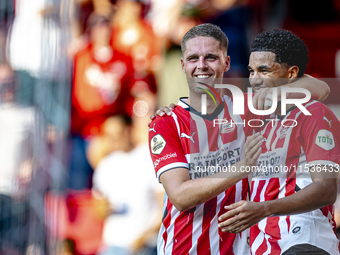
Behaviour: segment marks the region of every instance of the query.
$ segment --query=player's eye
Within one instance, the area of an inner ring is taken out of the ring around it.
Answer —
[[[214,56],[207,56],[206,59],[209,60],[216,60],[218,58]]]
[[[198,57],[194,56],[190,57],[187,59],[190,61],[194,61],[198,59]]]

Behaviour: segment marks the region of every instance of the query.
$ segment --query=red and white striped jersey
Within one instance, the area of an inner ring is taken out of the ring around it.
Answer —
[[[340,138],[340,123],[327,106],[315,101],[310,101],[304,105],[311,115],[305,115],[297,108],[292,109],[284,118],[268,122],[261,132],[266,140],[262,146],[262,153],[258,160],[258,170],[254,172],[251,187],[251,200],[256,202],[274,200],[292,195],[312,183],[310,171],[325,171],[327,165],[339,172],[340,156],[339,142]],[[339,242],[334,232],[335,226],[333,214],[333,204],[307,213],[276,217],[269,217],[262,220],[250,229],[250,241],[252,254],[281,254],[290,247],[297,244],[307,243],[318,247],[332,254],[339,254]]]
[[[241,160],[243,156],[243,149],[247,130],[242,124],[230,126],[230,119],[235,123],[242,123],[242,117],[232,115],[232,100],[226,95],[223,100],[225,105],[218,107],[214,113],[206,117],[196,113],[190,112],[188,105],[181,99],[178,105],[173,111],[172,116],[158,117],[151,123],[149,131],[150,151],[158,180],[161,174],[175,168],[188,168],[191,180],[212,174],[218,168],[215,166],[229,166]],[[250,254],[249,247],[246,243],[246,233],[238,234],[224,233],[218,229],[218,217],[227,211],[222,207],[247,198],[248,180],[244,179],[216,197],[187,211],[181,212],[174,207],[166,193],[164,199],[163,218],[158,240],[158,254],[224,254]],[[214,123],[213,119],[219,119],[220,124]],[[221,124],[223,119],[229,121]]]

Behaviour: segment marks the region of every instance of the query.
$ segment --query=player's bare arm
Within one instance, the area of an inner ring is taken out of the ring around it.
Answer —
[[[330,167],[326,167],[327,170],[320,173],[315,171],[310,173],[313,181],[314,182],[294,194],[290,196],[275,200],[269,201],[259,202],[241,201],[226,207],[229,211],[218,218],[221,222],[219,225],[223,232],[229,231],[235,233],[241,232],[257,223],[265,217],[274,216],[288,215],[302,213],[318,209],[334,203],[337,196],[337,181],[338,173],[334,172]]]
[[[317,100],[318,101],[322,101],[326,99],[330,92],[330,90],[329,86],[325,82],[315,78],[307,74],[304,74],[301,78],[297,79],[296,79],[292,82],[288,84],[282,86],[287,86],[291,87],[302,88],[308,89],[311,93],[311,99]],[[291,93],[286,97],[292,99],[297,98],[301,98],[302,95],[300,93],[294,94],[295,93]]]
[[[278,98],[280,101],[282,87],[289,87],[304,88],[310,91],[311,95],[311,99],[313,99],[318,101],[322,101],[326,99],[330,92],[330,88],[326,83],[311,76],[306,74],[304,74],[300,79],[296,79],[292,82],[288,84],[277,87]],[[255,109],[262,110],[266,110],[272,106],[265,103],[266,99],[271,98],[272,92],[272,88],[262,88],[256,92],[253,98],[253,104]],[[172,102],[168,107],[164,106],[160,107],[150,118],[152,120],[157,116],[170,116],[173,109],[177,106]],[[292,99],[296,98],[299,99],[304,94],[298,93],[289,93],[286,98]]]
[[[263,137],[258,133],[257,133],[247,138],[244,148],[245,155],[243,159],[235,164],[236,170],[235,172],[223,172],[217,173],[212,176],[209,176],[202,178],[190,180],[188,168],[180,168],[172,169],[163,173],[160,177],[160,180],[172,204],[180,211],[188,210],[215,197],[247,176],[250,172],[245,171],[244,166],[253,166],[257,164],[257,160],[261,152],[261,145],[263,141]]]
[[[292,82],[288,84],[277,87],[277,94],[279,101],[281,97],[281,89],[285,87],[289,87],[302,88],[309,90],[311,94],[311,98],[318,101],[322,101],[326,99],[330,92],[330,88],[326,83],[311,76],[306,74],[304,74],[300,79],[296,79]],[[253,98],[253,104],[255,109],[261,110],[265,110],[269,109],[272,105],[266,103],[265,101],[271,98],[272,92],[272,88],[262,88],[256,92]],[[286,94],[287,98],[292,99],[298,99],[305,96],[300,93],[294,93],[290,92],[292,93]]]

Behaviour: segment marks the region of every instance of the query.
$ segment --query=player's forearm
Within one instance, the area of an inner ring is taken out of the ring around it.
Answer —
[[[171,171],[167,171],[160,175],[160,180],[168,195],[170,200],[177,209],[181,211],[184,211],[203,203],[215,197],[244,178],[250,173],[252,169],[246,166],[254,166],[257,164],[257,160],[261,152],[261,145],[263,141],[263,137],[258,133],[254,134],[254,135],[247,137],[244,148],[244,158],[240,161],[230,167],[223,168],[222,171],[211,176],[195,179],[190,179],[189,173],[187,169],[181,168],[172,169]]]
[[[323,207],[334,203],[336,199],[337,194],[336,179],[332,179],[327,181],[328,182],[318,181],[314,182],[292,195],[287,197],[271,201],[267,201],[263,203],[266,212],[266,216],[275,215],[279,216],[282,215],[286,215],[302,213],[318,209]]]
[[[188,210],[209,200],[215,197],[241,180],[249,175],[249,169],[247,172],[245,166],[245,161],[241,159],[241,161],[234,164],[232,170],[228,170],[224,172],[220,172],[213,175],[201,178],[190,180],[185,181],[178,185],[169,195],[170,200],[175,206],[178,210],[183,211]]]
[[[311,95],[311,99],[322,101],[326,99],[330,92],[330,88],[329,87],[326,83],[311,76],[306,74],[301,77],[301,78],[294,81],[284,86],[294,87],[299,88],[304,88],[310,91]],[[286,97],[292,99],[297,98],[301,98],[301,96],[305,96],[300,93],[288,93],[290,94]]]

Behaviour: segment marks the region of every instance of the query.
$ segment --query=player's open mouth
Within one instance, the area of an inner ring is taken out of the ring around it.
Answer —
[[[212,74],[202,74],[198,75],[195,75],[196,78],[200,79],[204,79],[208,78],[212,76]]]

